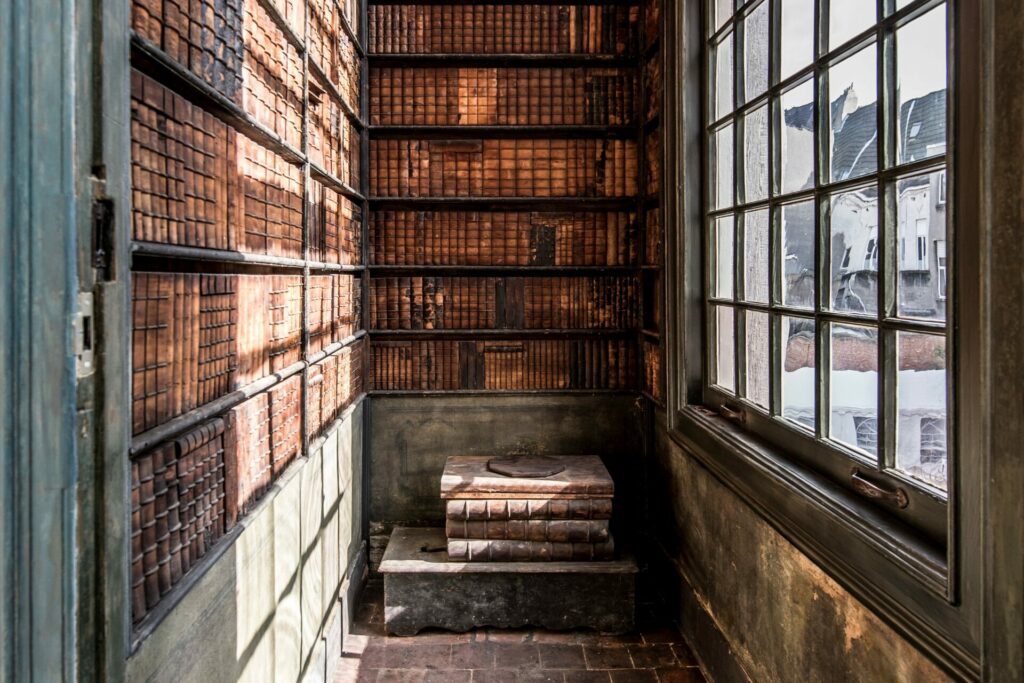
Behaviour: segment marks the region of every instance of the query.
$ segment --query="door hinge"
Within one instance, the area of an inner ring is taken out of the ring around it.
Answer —
[[[92,375],[95,367],[94,359],[95,339],[93,295],[91,292],[79,292],[78,297],[78,306],[74,324],[76,367],[76,375],[80,378]]]
[[[92,212],[92,265],[96,272],[97,280],[109,280],[110,276],[113,247],[113,237],[114,205],[113,199],[109,197],[97,197],[93,199]]]

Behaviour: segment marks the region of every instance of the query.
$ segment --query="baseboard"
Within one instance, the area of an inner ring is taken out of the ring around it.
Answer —
[[[748,683],[751,679],[744,670],[727,638],[693,589],[680,563],[668,554],[660,543],[654,542],[650,568],[655,586],[664,587],[663,597],[676,616],[680,631],[696,657],[705,675],[715,683]]]

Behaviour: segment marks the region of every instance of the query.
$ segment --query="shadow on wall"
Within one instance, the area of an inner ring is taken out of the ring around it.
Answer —
[[[140,628],[146,635],[127,664],[127,680],[168,681],[260,680],[288,681],[325,679],[340,653],[342,633],[351,618],[352,600],[360,582],[364,564],[362,549],[362,401],[353,406],[310,458],[297,460],[238,524],[238,532],[222,542],[222,551],[207,556],[205,566],[192,570],[197,577],[181,585],[181,597],[156,624],[157,611]],[[172,604],[180,596],[171,593],[166,599]]]

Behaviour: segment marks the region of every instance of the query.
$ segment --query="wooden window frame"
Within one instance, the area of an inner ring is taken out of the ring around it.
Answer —
[[[928,532],[871,503],[830,476],[721,415],[717,406],[705,406],[706,339],[705,256],[705,29],[703,0],[683,0],[666,6],[665,67],[665,186],[667,345],[667,417],[670,436],[791,542],[943,669],[959,678],[978,679],[981,671],[981,619],[980,498],[984,490],[984,457],[951,458],[948,470],[948,505],[944,506],[945,538],[938,543]],[[948,0],[949,36],[955,46],[949,64],[953,106],[947,136],[950,143],[948,186],[956,238],[948,264],[949,370],[955,400],[950,403],[948,451],[987,457],[983,408],[986,400],[981,352],[990,341],[978,301],[991,294],[991,285],[979,281],[986,229],[984,199],[981,118],[991,116],[982,103],[982,76],[991,70],[977,41],[983,15],[976,2]],[[883,179],[895,171],[881,170]]]

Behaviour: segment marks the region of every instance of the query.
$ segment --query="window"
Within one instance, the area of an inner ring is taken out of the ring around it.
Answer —
[[[766,0],[738,2],[707,0],[705,128],[708,172],[705,185],[706,272],[714,273],[703,296],[707,311],[707,366],[703,402],[742,417],[743,427],[849,486],[851,468],[868,473],[878,486],[903,491],[910,502],[897,513],[912,523],[944,534],[946,483],[936,459],[945,459],[946,351],[945,268],[933,280],[929,267],[929,241],[947,239],[946,211],[939,212],[930,193],[939,191],[947,166],[946,4],[925,0],[877,3],[873,0]],[[929,469],[924,473],[920,454],[900,425],[924,412],[929,416]]]
[[[977,3],[963,0],[686,0],[666,5],[666,187],[680,189],[664,195],[666,224],[674,226],[666,253],[670,287],[668,420],[671,437],[759,515],[854,595],[957,678],[977,679],[980,565],[976,531],[988,421],[984,421],[981,349],[990,343],[978,295],[997,296],[978,269],[992,253],[985,236],[1003,231],[982,209],[991,193],[982,169],[989,121],[1003,121],[1002,114],[985,106],[986,78],[999,73],[977,41],[982,14]],[[768,149],[746,144],[751,113],[768,107]],[[749,155],[759,170],[767,160],[768,194],[747,193]],[[763,214],[768,216],[768,240],[760,238]],[[714,269],[714,253],[733,270]],[[948,63],[956,91],[946,91]],[[720,384],[714,372],[728,370]],[[769,18],[761,33],[761,12]]]

